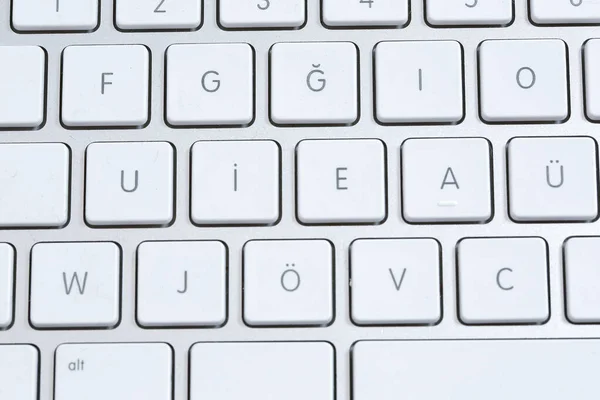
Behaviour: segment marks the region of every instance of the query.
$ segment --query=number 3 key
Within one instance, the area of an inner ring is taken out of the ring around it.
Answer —
[[[219,0],[220,25],[226,29],[260,29],[279,28],[296,29],[302,27],[306,20],[306,0],[250,0],[246,1],[230,0]]]

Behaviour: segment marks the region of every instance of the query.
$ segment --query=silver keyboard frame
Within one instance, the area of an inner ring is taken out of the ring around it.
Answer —
[[[504,28],[433,28],[425,24],[423,0],[411,0],[411,21],[405,29],[327,29],[321,24],[319,0],[309,0],[306,27],[296,31],[223,31],[216,22],[216,0],[204,0],[203,27],[193,32],[123,33],[114,28],[113,1],[101,0],[101,26],[93,33],[71,34],[19,34],[11,30],[9,0],[0,0],[0,45],[42,45],[48,54],[47,117],[45,126],[39,131],[6,131],[0,133],[1,142],[65,142],[72,149],[71,216],[68,226],[57,230],[0,230],[0,242],[10,242],[17,251],[14,325],[9,330],[0,332],[0,343],[31,343],[39,347],[41,356],[40,400],[53,399],[54,351],[59,344],[70,342],[167,342],[174,348],[174,400],[187,400],[189,349],[193,343],[201,341],[328,341],[335,345],[337,369],[337,399],[350,399],[350,348],[355,341],[365,339],[414,339],[567,338],[600,337],[600,325],[573,325],[565,319],[562,260],[562,244],[569,236],[600,235],[600,222],[575,224],[516,224],[507,216],[505,146],[510,138],[517,136],[599,135],[598,126],[586,120],[584,113],[582,81],[582,46],[587,39],[600,36],[600,29],[592,27],[537,27],[529,21],[526,0],[516,0],[514,24]],[[543,236],[549,244],[551,319],[542,326],[464,326],[457,318],[455,266],[455,245],[462,237]],[[435,327],[358,327],[350,321],[348,248],[356,238],[399,238],[403,237],[434,237],[442,244],[443,320]],[[241,302],[242,246],[250,239],[327,238],[335,245],[335,322],[326,328],[250,328],[243,323]],[[121,324],[114,330],[71,330],[43,331],[33,329],[28,322],[29,268],[30,250],[35,243],[47,241],[115,241],[123,248]],[[135,318],[135,263],[137,245],[147,240],[222,240],[229,248],[228,323],[220,329],[141,329]],[[410,225],[402,220],[400,210],[400,145],[408,137],[448,137],[484,136],[493,143],[494,220],[483,225]],[[301,226],[295,217],[294,154],[297,142],[309,138],[380,138],[387,144],[388,178],[388,219],[380,226]],[[189,157],[192,144],[201,139],[274,139],[282,146],[282,220],[274,227],[196,227],[190,221]],[[84,158],[86,146],[95,141],[142,141],[161,140],[172,142],[176,149],[176,220],[167,228],[93,229],[84,223]],[[484,39],[520,39],[525,38],[561,38],[569,45],[571,113],[569,120],[562,124],[486,125],[479,119],[477,85],[477,47]],[[464,46],[466,117],[461,124],[454,126],[380,126],[373,119],[372,50],[381,40],[434,40],[457,39]],[[67,130],[61,126],[59,118],[60,53],[67,46],[76,44],[144,44],[151,49],[152,83],[151,123],[144,130]],[[276,127],[268,121],[268,50],[274,43],[294,41],[350,41],[356,43],[360,51],[360,120],[352,127]],[[215,129],[171,129],[164,123],[164,52],[173,43],[219,43],[248,42],[254,47],[256,54],[256,119],[251,127]]]

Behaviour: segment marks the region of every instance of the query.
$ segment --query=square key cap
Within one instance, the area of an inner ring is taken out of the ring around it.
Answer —
[[[234,0],[218,0],[219,22],[222,27],[226,29],[270,29],[274,28],[283,29],[296,29],[302,27],[306,21],[306,4],[307,0],[248,0],[244,1]]]
[[[441,278],[440,245],[435,239],[360,239],[353,242],[350,249],[351,277],[351,311],[353,321],[359,325],[435,325],[442,317],[441,293]]]
[[[0,145],[0,189],[0,222],[0,228],[60,228],[65,226],[69,220],[70,163],[71,159],[70,149],[63,143],[13,143]]]
[[[598,214],[597,153],[595,140],[590,137],[568,137],[534,138],[527,137],[510,140],[508,147],[508,180],[510,217],[517,222],[588,222],[597,218]]]
[[[548,270],[548,252],[546,242],[540,238],[470,238],[461,240],[457,246],[459,319],[467,325],[506,324],[544,324],[550,316]]]
[[[70,128],[106,127],[115,127],[138,128],[146,125],[150,117],[150,52],[144,45],[78,45],[68,47],[63,51],[62,64],[62,99],[61,120],[64,125]]]
[[[30,323],[36,328],[45,329],[76,328],[113,328],[120,322],[121,276],[121,249],[117,244],[110,242],[64,242],[62,243],[38,243],[32,248],[31,257]]]
[[[251,326],[326,326],[334,319],[333,292],[333,246],[327,240],[258,240],[247,242],[243,249],[244,303],[244,321]]]
[[[4,243],[0,243],[0,331],[9,327],[13,321],[14,297],[13,290],[15,286],[15,250],[10,244]]]
[[[483,121],[487,123],[527,122],[546,123],[562,123],[570,116],[567,58],[567,46],[564,41],[555,39],[536,39],[534,40],[487,40],[479,45],[479,55],[480,114]]]
[[[434,26],[505,26],[511,23],[514,17],[514,0],[425,0],[427,22]]]
[[[359,139],[355,140],[304,140],[297,145],[297,217],[303,224],[377,224],[385,220],[387,214],[386,191],[386,147],[379,139]]]
[[[358,73],[358,48],[351,42],[321,42],[319,43],[278,43],[272,46],[270,54],[270,115],[272,122],[278,125],[350,125],[356,122],[359,116]]]
[[[36,129],[41,127],[44,122],[45,116],[46,81],[46,69],[47,57],[45,51],[39,46],[0,46],[0,128]]]
[[[403,216],[409,223],[484,223],[490,220],[493,214],[492,203],[491,144],[483,138],[439,139],[409,139],[402,144],[402,186]]]
[[[374,50],[375,66],[375,104],[377,121],[383,124],[407,124],[420,123],[443,124],[457,124],[464,118],[463,71],[463,51],[459,42],[447,40],[445,41],[387,41],[379,43]]]
[[[100,0],[12,0],[12,24],[15,30],[19,31],[28,32],[87,32],[95,30],[99,25]],[[9,5],[8,1],[3,4]]]

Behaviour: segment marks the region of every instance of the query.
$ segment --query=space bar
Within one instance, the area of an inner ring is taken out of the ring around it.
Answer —
[[[600,368],[600,340],[481,340],[477,341],[362,341],[355,344],[352,353],[353,400],[396,400],[400,399],[423,400],[439,399],[450,400],[528,400],[533,399],[556,400],[572,399],[583,400],[600,399],[600,386],[597,381]]]

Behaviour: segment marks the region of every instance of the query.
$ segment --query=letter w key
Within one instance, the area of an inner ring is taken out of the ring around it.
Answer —
[[[115,242],[74,242],[70,243],[39,243],[34,246],[31,253],[30,323],[36,328],[44,329],[71,328],[111,328],[117,325],[120,319],[120,304],[121,250]]]
[[[76,271],[72,274],[71,279],[69,285],[67,282],[67,273],[63,271],[63,279],[64,287],[66,295],[70,295],[73,289],[73,285],[76,284],[80,295],[84,295],[87,283],[88,274],[87,270],[84,274],[83,280],[84,281],[80,282],[79,276]]]

